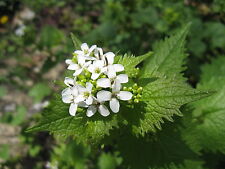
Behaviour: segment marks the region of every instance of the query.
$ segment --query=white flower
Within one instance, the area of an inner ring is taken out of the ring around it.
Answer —
[[[109,78],[115,78],[117,72],[121,72],[124,71],[124,66],[120,64],[113,64],[114,62],[115,54],[112,52],[107,52],[107,53],[103,55],[103,60],[104,58],[105,63],[107,66],[107,73],[106,73]]]
[[[105,117],[109,115],[110,113],[108,109],[104,104],[104,102],[101,102],[99,99],[98,97],[96,100],[95,98],[93,104],[89,106],[87,110],[86,115],[89,117],[93,116],[96,112],[98,109],[98,111],[101,115]]]
[[[118,100],[122,100],[126,101],[131,99],[132,97],[132,93],[127,91],[120,91],[121,87],[121,83],[117,80],[113,86],[112,91],[113,92],[103,90],[98,92],[97,95],[97,99],[101,102],[110,101],[110,106],[111,110],[115,113],[119,112],[120,104]]]
[[[93,57],[94,55],[94,51],[97,47],[96,45],[92,45],[89,49],[89,45],[88,47],[87,43],[83,43],[81,46],[81,50],[78,50],[74,51],[74,54],[78,56],[82,56],[87,60],[94,60],[97,58]]]
[[[104,88],[108,88],[113,86],[112,85],[116,82],[114,81],[119,81],[121,83],[127,83],[128,81],[128,76],[125,74],[121,74],[111,79],[107,78],[102,78],[97,80],[97,86]]]
[[[102,60],[105,61],[103,58],[103,52],[102,48],[97,47],[97,49],[96,47],[94,51],[94,55],[98,60]]]
[[[72,87],[76,85],[76,76],[74,79],[67,77],[66,76],[64,82],[68,87]]]
[[[74,63],[72,60],[68,59],[66,60],[66,64],[70,65],[68,67],[69,70],[75,70],[75,74],[74,72],[73,76],[77,76],[82,73],[83,70],[88,67],[91,63],[91,61],[86,62],[85,58],[83,57],[85,56],[82,56],[78,55],[77,58],[77,63]]]
[[[77,87],[79,92],[79,94],[76,99],[77,102],[83,102],[87,104],[87,105],[91,105],[93,102],[92,89],[93,85],[89,82],[86,83],[86,88],[82,86],[78,85]]]
[[[78,103],[76,99],[78,95],[78,91],[77,86],[73,86],[75,87],[69,87],[63,90],[62,93],[62,101],[65,103],[71,103],[69,108],[69,112],[71,116],[75,116],[79,102]]]
[[[102,60],[97,60],[92,63],[94,64],[92,64],[88,67],[88,71],[92,73],[91,79],[96,80],[102,73],[106,71],[106,67],[104,65],[104,61]]]

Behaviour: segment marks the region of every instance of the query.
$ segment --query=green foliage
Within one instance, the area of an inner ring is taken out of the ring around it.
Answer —
[[[196,156],[185,143],[182,139],[179,132],[176,128],[176,122],[172,125],[165,125],[164,130],[160,131],[155,134],[150,134],[143,138],[143,137],[138,138],[132,135],[120,136],[120,139],[118,143],[118,149],[123,157],[126,168],[136,169],[141,168],[164,169],[170,169],[179,168],[179,166],[183,169],[185,165],[185,161],[189,161],[196,160]]]
[[[141,77],[148,79],[148,77],[151,82],[149,84],[145,85],[143,93],[143,100],[146,104],[145,108],[142,112],[143,116],[140,120],[137,127],[135,125],[134,128],[135,132],[143,135],[150,131],[156,131],[156,128],[161,129],[161,125],[160,124],[164,122],[163,118],[172,122],[172,115],[182,115],[179,109],[184,104],[197,100],[210,94],[209,92],[199,91],[193,89],[182,81],[179,79],[184,78],[180,72],[184,70],[183,66],[185,57],[184,48],[185,37],[187,34],[189,25],[185,27],[175,35],[165,40],[160,42],[155,49],[154,54],[145,64],[143,73],[141,73]]]
[[[63,42],[64,38],[64,34],[60,30],[55,27],[51,26],[46,26],[42,28],[40,36],[40,40],[39,44],[41,48],[45,47],[50,48],[55,46],[58,45]]]
[[[123,56],[118,56],[116,59],[118,64],[120,64],[124,65],[125,70],[126,74],[130,77],[133,77],[136,72],[135,68],[137,68],[135,67],[146,59],[150,57],[153,53],[154,52],[149,52],[143,55],[139,56],[136,57],[132,55],[130,56],[126,54]]]
[[[51,92],[51,91],[47,84],[43,83],[39,83],[34,86],[32,88],[29,92],[29,95],[33,97],[35,101],[36,102],[40,102],[44,97],[48,96]]]
[[[199,84],[198,84],[197,88],[203,90],[210,88],[217,90],[217,93],[210,97],[197,102],[190,105],[194,108],[194,110],[191,116],[188,116],[184,119],[185,129],[183,129],[183,134],[185,139],[190,146],[194,151],[199,152],[203,150],[205,151],[220,152],[225,153],[225,146],[224,139],[225,127],[224,123],[225,117],[225,109],[224,105],[225,99],[225,68],[224,64],[225,60],[224,56],[216,59],[211,62],[213,63],[203,66],[202,71],[201,79]]]
[[[86,116],[85,112],[81,112],[77,115],[74,117],[69,115],[68,110],[68,105],[67,105],[61,101],[61,95],[60,97],[59,95],[55,97],[50,105],[45,111],[43,115],[42,119],[39,124],[27,130],[30,132],[39,131],[40,131],[44,130],[49,131],[54,134],[59,135],[64,137],[73,136],[78,143],[93,144],[98,143],[104,136],[109,134],[109,131],[116,127],[118,127],[118,115],[111,116],[106,118],[101,117],[100,115],[97,117],[90,118],[86,117]]]
[[[145,64],[145,71],[143,76],[149,75],[148,78],[157,78],[144,86],[142,99],[143,103],[139,103],[137,106],[131,107],[122,106],[123,108],[123,115],[118,114],[114,114],[106,118],[96,115],[91,118],[86,117],[85,112],[81,111],[74,117],[69,115],[68,110],[68,106],[62,102],[60,96],[55,97],[48,109],[44,112],[42,119],[39,124],[27,130],[30,131],[39,131],[46,130],[58,135],[61,135],[66,137],[73,136],[77,142],[86,143],[99,143],[107,135],[109,135],[110,130],[117,128],[120,123],[123,123],[132,126],[132,131],[139,136],[139,134],[144,135],[149,132],[156,132],[156,128],[161,129],[161,125],[160,124],[164,122],[163,118],[172,121],[172,115],[181,115],[179,108],[185,104],[199,99],[208,96],[209,92],[195,90],[182,81],[180,81],[180,72],[182,69],[183,62],[182,60],[185,55],[183,50],[184,46],[184,40],[187,33],[188,25],[177,34],[173,36],[161,43],[159,50],[156,47],[156,55],[147,62],[152,68],[152,61],[156,66],[154,68],[158,73],[154,73],[150,70],[147,69],[149,65]],[[131,75],[135,71],[135,67],[145,59],[152,55],[152,51],[148,53],[138,57],[131,56],[117,57],[117,63],[123,64],[128,75]],[[176,65],[175,71],[170,69],[175,66],[171,62],[174,61]],[[162,46],[170,52],[166,52],[161,46]],[[156,58],[161,62],[155,63]],[[157,77],[160,73],[164,74]],[[178,60],[176,64],[174,60]],[[175,78],[179,75],[179,78]]]
[[[102,153],[100,157],[99,158],[98,163],[99,169],[115,169],[121,164],[122,160],[123,159],[119,157],[115,154],[107,153]]]
[[[161,129],[161,125],[160,124],[164,122],[164,119],[171,121],[173,121],[172,116],[175,115],[181,116],[182,114],[179,109],[181,106],[187,103],[198,100],[201,98],[209,96],[210,93],[205,91],[201,91],[193,89],[191,87],[184,83],[179,82],[179,80],[175,78],[161,78],[145,86],[143,93],[143,100],[146,104],[143,114],[143,118],[140,119],[138,127],[135,127],[135,131],[140,134],[144,135],[146,133],[150,131],[156,131],[156,128]]]
[[[73,42],[75,50],[76,49],[80,49],[81,43],[79,39],[72,33],[71,34],[71,38]]]
[[[157,72],[170,77],[181,73],[184,69],[183,64],[184,66],[184,60],[186,57],[186,55],[184,51],[185,39],[187,35],[190,25],[191,24],[187,24],[184,28],[175,35],[169,38],[167,38],[163,41],[161,41],[155,45],[153,57],[149,58],[149,59],[145,64],[141,78],[142,77],[144,78],[149,77],[153,77],[157,76]]]

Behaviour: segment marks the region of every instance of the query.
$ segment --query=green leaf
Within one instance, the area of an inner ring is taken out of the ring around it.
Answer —
[[[32,88],[29,92],[29,95],[33,97],[35,101],[35,102],[39,102],[42,101],[43,98],[47,96],[51,93],[51,89],[49,88],[47,84],[41,83],[36,84],[33,88],[32,86]]]
[[[186,117],[184,121],[186,128],[183,129],[183,134],[184,138],[193,150],[197,152],[203,150],[215,152],[221,152],[225,154],[225,134],[224,136],[225,130],[225,97],[225,64],[224,66],[225,60],[224,56],[215,60],[210,64],[204,65],[202,68],[202,73],[200,82],[197,87],[199,89],[204,90],[209,88],[217,90],[217,93],[210,97],[199,101],[194,103],[190,105],[194,110],[191,115]]]
[[[51,26],[46,26],[41,29],[40,40],[39,44],[41,48],[45,47],[49,48],[53,47],[57,45],[60,45],[65,39],[64,40],[64,36],[63,32],[55,27]]]
[[[180,81],[175,78],[169,78],[163,77],[165,78],[160,78],[150,83],[144,87],[142,99],[146,104],[144,109],[139,109],[139,113],[143,114],[139,120],[138,125],[133,125],[133,129],[135,133],[143,135],[148,132],[155,132],[157,128],[161,130],[161,123],[163,123],[165,119],[173,122],[172,116],[175,115],[181,116],[182,115],[179,109],[184,104],[195,101],[201,98],[209,96],[211,94],[210,92],[197,90],[192,88],[188,85]]]
[[[35,126],[27,130],[28,132],[43,131],[43,130],[48,131],[54,134],[59,135],[64,137],[73,136],[78,143],[90,144],[94,144],[97,143],[107,135],[109,134],[109,131],[116,127],[118,127],[118,115],[114,115],[107,117],[101,117],[103,116],[97,114],[94,116],[90,118],[86,117],[86,112],[81,113],[77,113],[77,115],[75,116],[70,116],[69,113],[69,105],[62,102],[61,100],[61,96],[56,96],[51,103],[48,108],[44,111],[43,116],[40,122]]]
[[[99,158],[98,163],[99,169],[116,169],[119,164],[120,164],[121,158],[117,157],[117,155],[116,154],[106,153],[102,153],[100,157]]]
[[[143,55],[135,57],[136,56],[126,54],[123,56],[117,56],[117,58],[115,59],[118,64],[122,64],[124,66],[126,74],[130,77],[133,77],[135,73],[136,72],[135,67],[143,61],[151,56],[152,56],[153,52],[152,53],[151,51]]]
[[[118,144],[118,150],[120,154],[123,159],[123,163],[127,168],[134,169],[142,169],[146,168],[155,169],[173,169],[184,168],[186,161],[196,160],[196,154],[191,151],[191,150],[185,143],[182,139],[180,134],[176,127],[177,123],[172,125],[166,125],[164,130],[160,131],[155,134],[149,135],[143,138],[143,137],[138,138],[132,135],[122,135],[116,137],[120,137]]]
[[[72,33],[71,32],[71,36],[74,46],[76,50],[80,49],[81,44],[82,44],[80,40]]]
[[[154,55],[148,59],[149,60],[145,62],[143,70],[141,76],[143,78],[147,78],[150,76],[158,76],[158,73],[168,76],[172,76],[178,74],[183,71],[185,70],[184,64],[184,60],[186,57],[184,45],[185,45],[185,39],[189,29],[190,25],[191,24],[188,24],[176,34],[172,36],[169,38],[167,38],[163,41],[158,42],[154,47],[153,51]]]

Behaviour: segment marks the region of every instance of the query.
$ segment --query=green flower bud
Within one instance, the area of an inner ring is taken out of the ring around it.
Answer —
[[[140,86],[137,90],[139,94],[141,94],[143,90],[142,86],[141,88]]]
[[[127,87],[123,87],[123,90],[126,91],[129,89]]]
[[[87,78],[83,75],[79,75],[78,77],[80,80],[85,79]]]
[[[86,79],[82,79],[81,81],[82,83],[86,83],[88,81]]]
[[[129,86],[128,91],[132,91],[133,89],[134,88],[130,87]]]
[[[132,91],[135,95],[136,94],[138,93],[136,89],[132,89]]]
[[[142,96],[143,95],[139,94],[138,93],[137,98],[141,98]]]
[[[139,103],[139,99],[134,99],[135,104],[136,103]]]

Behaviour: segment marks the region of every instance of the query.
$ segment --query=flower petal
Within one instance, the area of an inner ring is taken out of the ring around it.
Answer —
[[[85,93],[83,92],[87,92],[87,89],[84,87],[80,85],[77,85],[78,90],[80,94]]]
[[[88,68],[89,73],[90,72],[94,72],[95,68],[95,67],[92,63]]]
[[[108,101],[111,100],[112,94],[111,92],[103,90],[102,90],[98,92],[97,95],[97,100],[100,102]]]
[[[71,88],[72,94],[73,96],[77,96],[78,94],[78,90],[77,86],[75,86]]]
[[[74,74],[73,72],[73,76],[77,76],[82,73],[83,69],[81,68],[77,70],[76,70]]]
[[[91,117],[92,116],[96,113],[97,109],[96,106],[92,105],[90,106],[89,106],[86,113],[87,117]]]
[[[89,50],[89,48],[87,44],[88,43],[84,43],[81,45],[81,49],[84,51],[85,50]]]
[[[62,97],[62,101],[65,103],[71,103],[73,99],[73,96],[71,95],[63,95]]]
[[[84,101],[83,102],[79,102],[78,105],[79,107],[83,107],[87,108],[88,106]]]
[[[112,65],[114,61],[115,54],[112,52],[107,52],[105,55],[106,58],[109,65]]]
[[[83,55],[83,51],[79,50],[74,51],[74,53],[78,55]]]
[[[90,53],[98,47],[96,45],[92,45],[89,50]]]
[[[97,67],[101,69],[101,67],[102,69],[104,65],[104,61],[102,60],[96,60],[96,62],[95,60],[93,64]]]
[[[124,74],[121,74],[117,76],[116,79],[117,79],[121,82],[119,83],[127,83],[128,81],[128,75]]]
[[[97,82],[97,86],[104,88],[105,88],[111,87],[111,81],[107,78],[100,78],[102,79],[98,79]]]
[[[125,91],[120,91],[117,95],[118,99],[123,100],[130,100],[132,97],[133,96],[131,92]]]
[[[100,75],[100,73],[92,73],[91,78],[91,79],[96,80]]]
[[[78,62],[78,64],[83,65],[85,64],[85,57],[81,55],[79,55],[77,56]]]
[[[113,66],[116,72],[119,72],[124,71],[124,66],[120,64],[113,64]]]
[[[111,65],[109,65],[108,68],[107,76],[111,79],[116,77],[116,72],[113,66]]]
[[[121,85],[120,81],[116,79],[112,86],[112,92],[114,93],[118,93],[120,90],[122,86]]]
[[[86,86],[87,91],[91,92],[92,91],[92,87],[93,87],[92,83],[88,82],[87,81]]]
[[[91,105],[93,103],[93,99],[92,96],[89,96],[86,100],[86,102],[84,102],[88,105]]]
[[[105,105],[100,105],[98,109],[99,113],[103,116],[105,116],[105,117],[109,115],[110,113],[108,109]]]
[[[72,93],[71,89],[68,87],[69,88],[65,88],[61,93],[63,95],[71,95]]]
[[[75,101],[74,99],[75,103],[79,103],[84,101],[85,99],[86,98],[82,95],[78,95],[75,99]]]
[[[115,113],[119,112],[120,105],[119,101],[115,98],[112,98],[110,102],[110,106],[111,110]]]
[[[74,79],[67,77],[65,77],[64,83],[68,86],[73,86],[74,84]]]
[[[74,103],[71,103],[70,107],[69,108],[69,113],[71,116],[75,116],[76,114],[77,109],[78,105]]]
[[[77,70],[81,67],[77,64],[72,63],[72,64],[69,65],[67,69],[72,70]]]
[[[71,59],[66,59],[65,62],[67,64],[72,64],[73,63]]]

